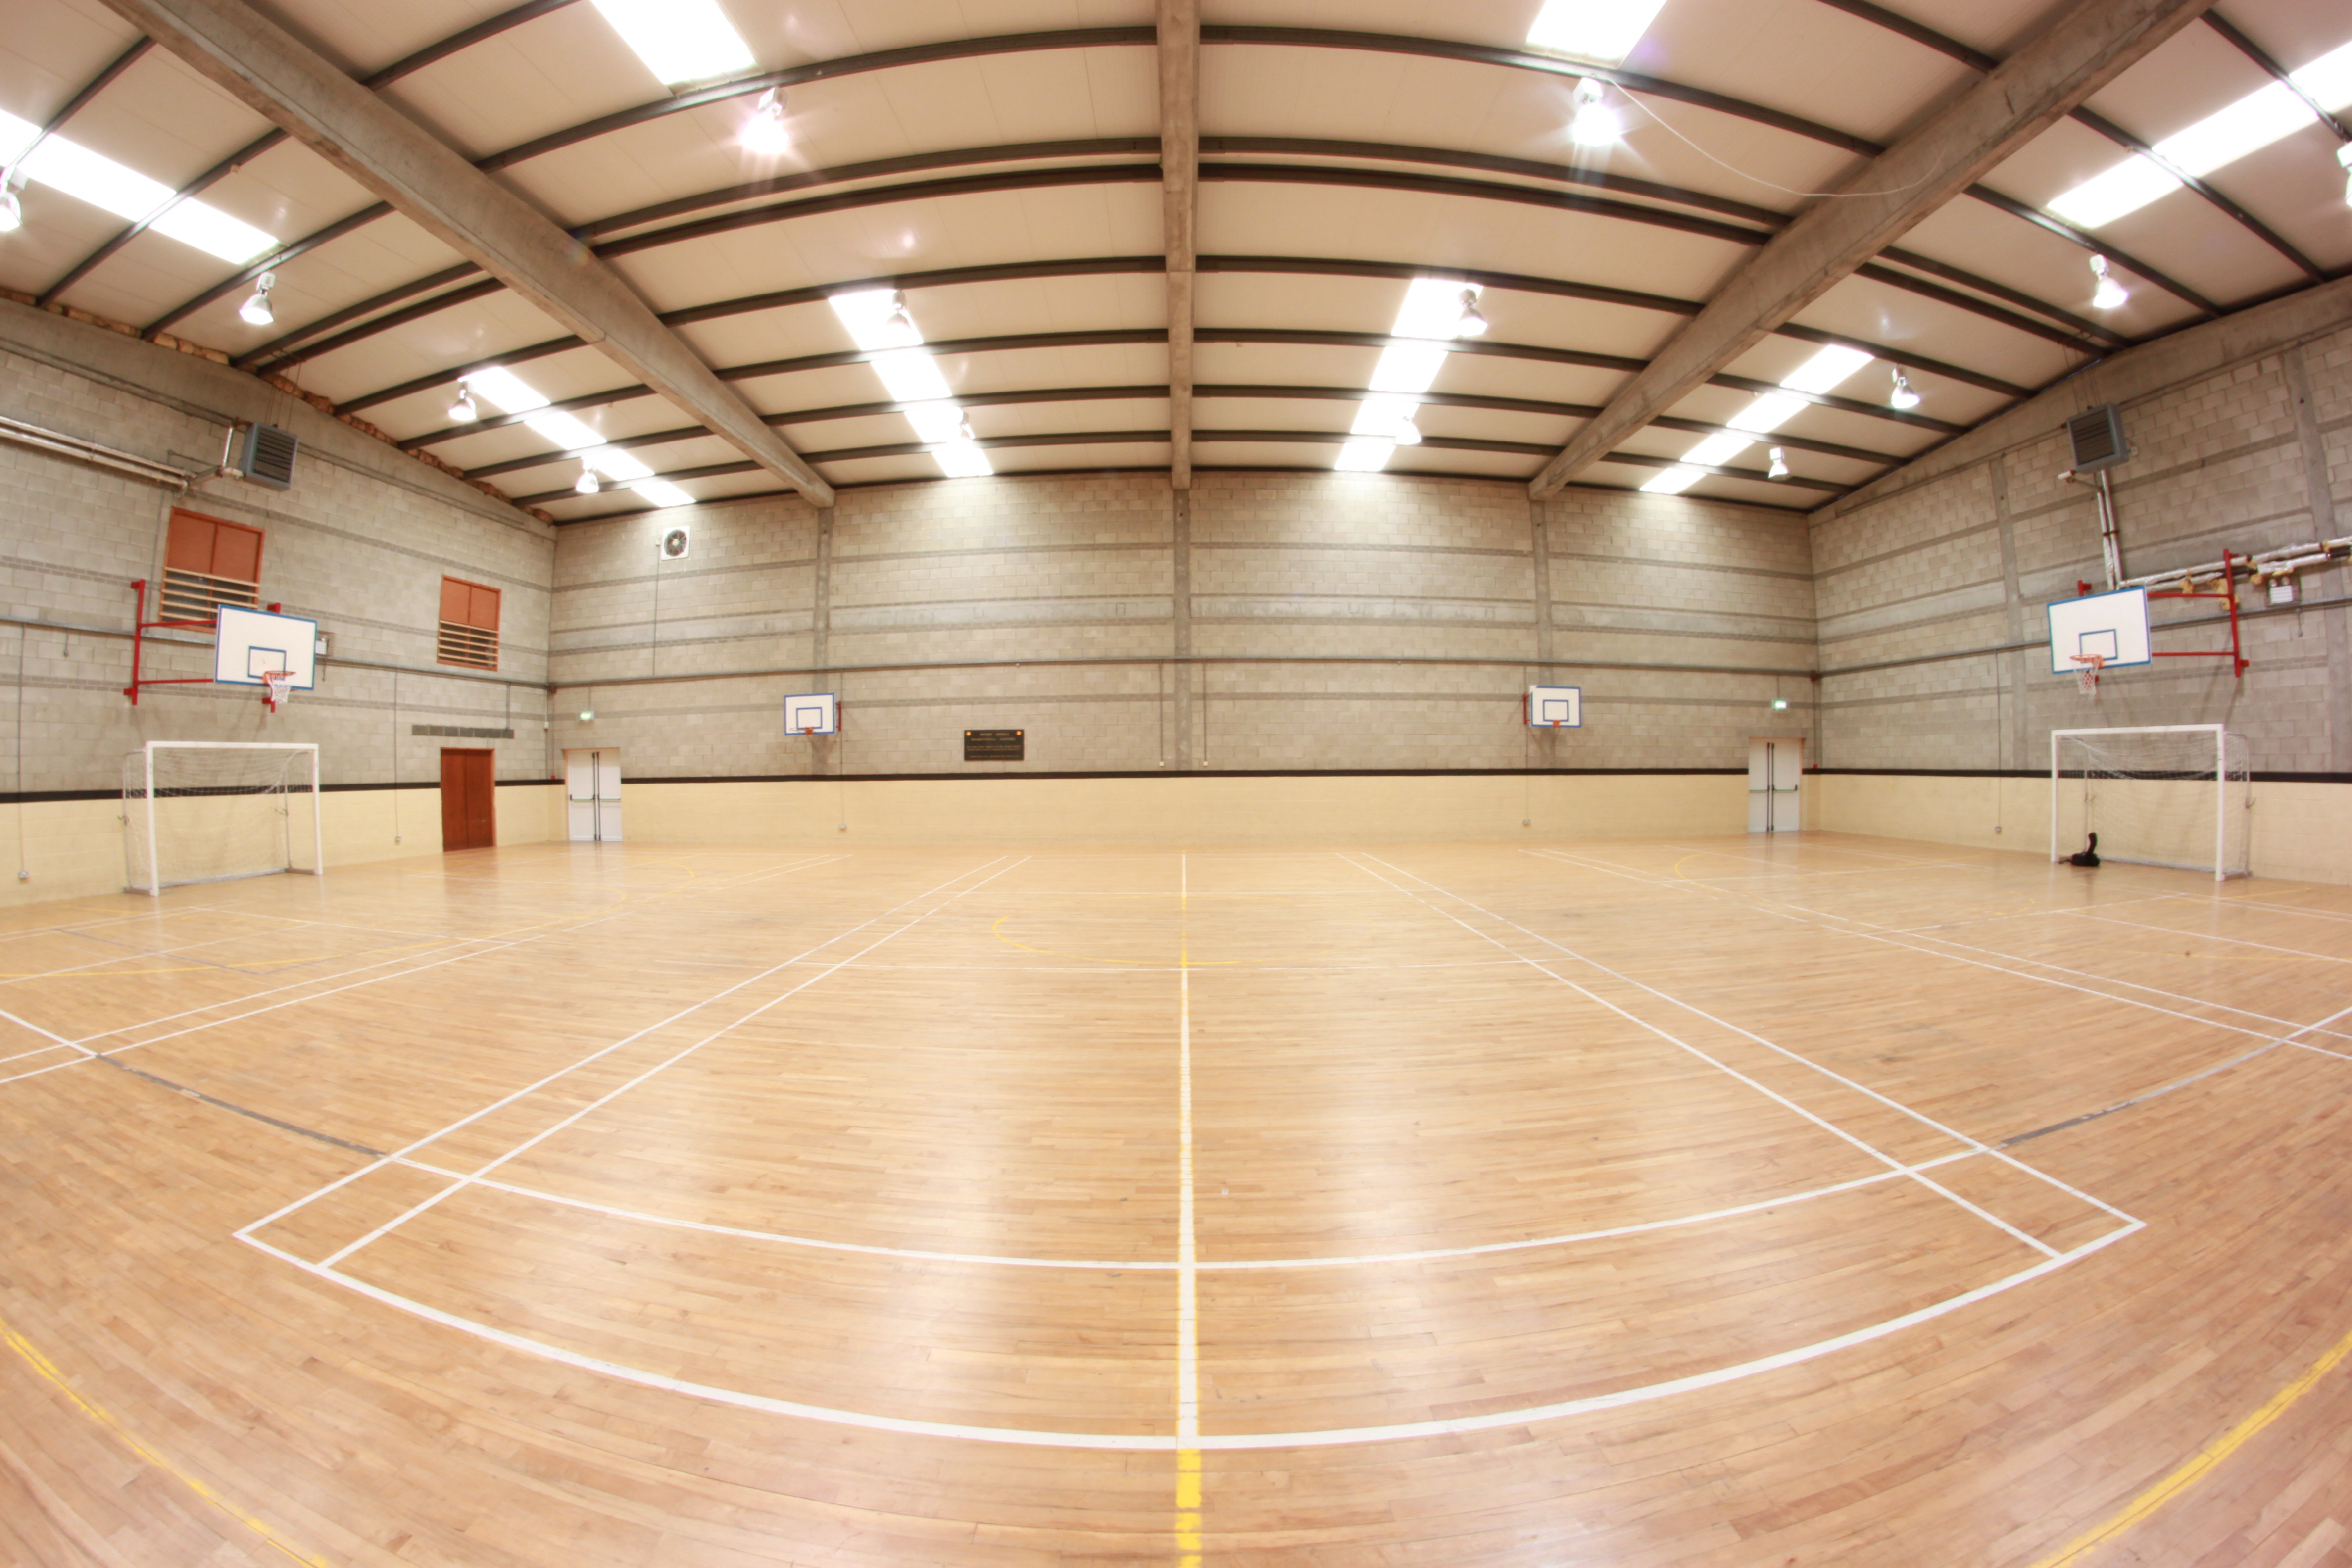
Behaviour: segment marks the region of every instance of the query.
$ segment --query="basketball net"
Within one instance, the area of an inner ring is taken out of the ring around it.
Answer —
[[[266,688],[265,700],[272,713],[277,711],[280,705],[290,699],[291,684],[290,671],[267,671],[261,677]]]
[[[2104,665],[2104,656],[2097,654],[2070,656],[2079,668],[2076,672],[2079,694],[2095,699],[2100,671]]]

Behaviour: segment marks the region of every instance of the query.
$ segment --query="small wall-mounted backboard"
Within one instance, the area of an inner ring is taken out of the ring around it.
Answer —
[[[784,729],[788,734],[835,734],[838,729],[838,706],[835,693],[792,694],[783,699]]]
[[[2106,668],[2151,663],[2147,589],[2134,588],[2053,602],[2047,605],[2052,674],[2077,674],[2084,666],[2083,660],[2095,656]]]
[[[1580,687],[1532,686],[1528,689],[1526,700],[1526,721],[1531,728],[1581,728],[1581,691]]]
[[[216,608],[215,682],[263,687],[265,674],[286,671],[291,689],[309,690],[315,687],[315,648],[318,632],[316,620],[225,605]]]

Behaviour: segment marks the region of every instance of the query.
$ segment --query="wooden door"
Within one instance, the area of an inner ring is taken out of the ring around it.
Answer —
[[[493,847],[496,842],[494,752],[486,749],[444,749],[441,753],[441,793],[444,847],[447,851]]]

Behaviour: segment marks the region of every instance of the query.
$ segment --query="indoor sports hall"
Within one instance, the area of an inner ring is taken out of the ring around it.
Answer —
[[[12,0],[0,9],[0,1565],[92,1568],[2352,1568],[2352,10],[2326,0]]]

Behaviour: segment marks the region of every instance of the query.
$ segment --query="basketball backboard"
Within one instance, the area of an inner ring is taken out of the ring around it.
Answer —
[[[2051,666],[2053,674],[2075,674],[2084,667],[2076,656],[2098,658],[2105,668],[2151,663],[2147,589],[2135,588],[2053,602],[2047,605]]]
[[[788,734],[832,734],[838,731],[838,707],[835,694],[829,693],[787,695],[783,701],[784,728]]]
[[[1581,690],[1574,687],[1534,686],[1529,688],[1526,700],[1526,721],[1531,728],[1581,728]]]
[[[314,689],[317,623],[311,619],[222,605],[216,609],[215,682],[262,687],[266,673],[287,671],[292,689],[308,690]]]

